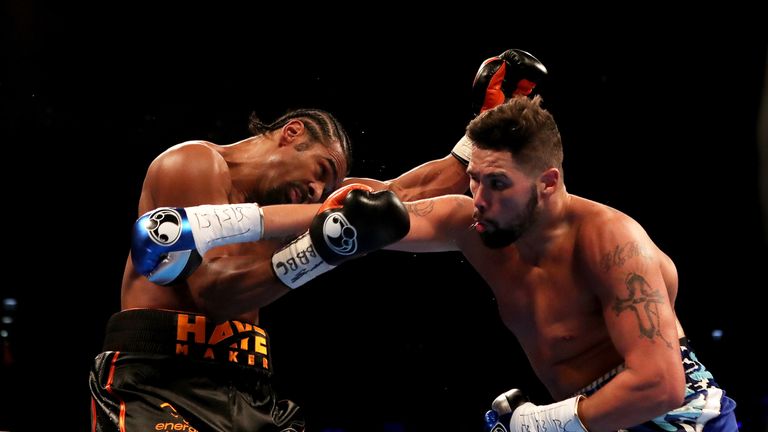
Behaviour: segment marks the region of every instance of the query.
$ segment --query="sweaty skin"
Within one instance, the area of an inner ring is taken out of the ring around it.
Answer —
[[[338,143],[329,147],[319,144],[307,146],[308,137],[301,121],[295,119],[279,130],[255,136],[231,145],[222,146],[203,141],[191,141],[172,147],[153,161],[147,172],[139,203],[138,216],[158,207],[185,207],[197,205],[254,202],[263,205],[265,234],[280,239],[229,245],[215,248],[207,252],[201,265],[185,282],[171,286],[155,285],[136,272],[129,257],[126,263],[122,286],[122,309],[139,308],[166,309],[201,313],[218,320],[232,319],[258,323],[258,310],[290,291],[272,273],[271,255],[283,242],[306,230],[319,205],[283,206],[273,204],[318,203],[339,186],[348,164]],[[416,199],[434,196],[440,193],[460,193],[466,190],[468,181],[462,164],[450,155],[445,158],[426,163],[391,181],[383,182],[371,179],[347,179],[344,183],[366,183],[378,190],[389,188],[405,199]]]
[[[155,159],[148,169],[139,203],[138,215],[162,206],[183,207],[204,204],[218,204],[252,202],[266,204],[318,202],[338,185],[342,173],[346,172],[346,162],[339,146],[329,147],[317,144],[298,152],[295,147],[308,139],[300,121],[292,121],[281,130],[259,135],[228,146],[220,146],[204,141],[187,142],[171,148]],[[156,286],[134,270],[130,257],[127,261],[122,286],[122,309],[151,308],[203,313],[215,319],[237,319],[249,322],[258,322],[258,309],[290,291],[272,275],[270,256],[285,239],[228,245],[212,249],[206,253],[202,264],[185,282],[172,286]],[[289,211],[282,206],[264,208],[264,229],[271,232],[270,237],[291,236],[306,229],[317,206],[313,205],[303,212]],[[276,227],[287,222],[291,223],[286,227]]]
[[[368,178],[348,178],[342,184],[357,183],[367,184],[377,190],[390,190],[397,194],[402,201],[411,201],[449,194],[464,193],[468,188],[469,181],[465,172],[466,166],[451,155],[424,163],[404,173],[395,179],[385,182]]]
[[[651,240],[639,224],[623,213],[604,205],[567,193],[557,169],[549,169],[538,178],[530,178],[519,170],[506,152],[475,149],[468,171],[473,198],[457,195],[407,203],[411,217],[411,231],[405,239],[389,248],[410,252],[460,250],[493,290],[504,325],[515,334],[538,376],[556,400],[565,399],[623,362],[627,368],[593,395],[579,404],[579,414],[591,430],[615,430],[621,425],[639,424],[680,405],[685,387],[678,340],[683,335],[673,309],[678,283],[675,265]],[[492,249],[484,245],[479,234],[523,223],[533,193],[539,202],[530,214],[529,227],[518,240],[506,247]]]

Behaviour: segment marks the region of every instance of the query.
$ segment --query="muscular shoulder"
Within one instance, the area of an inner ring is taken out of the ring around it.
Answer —
[[[154,160],[150,166],[148,174],[154,171],[164,174],[177,174],[185,176],[201,175],[206,176],[213,176],[224,171],[228,171],[227,165],[223,158],[217,150],[214,144],[204,141],[190,141],[173,146],[162,153]]]
[[[591,201],[578,198],[583,201],[578,205],[582,206],[579,211],[576,238],[576,250],[580,258],[592,269],[605,271],[613,265],[635,257],[647,259],[653,258],[656,248],[646,232],[638,222],[626,214],[608,206]]]
[[[228,166],[214,144],[203,141],[190,141],[172,147],[161,154],[151,163],[145,179],[143,194],[150,193],[154,206],[185,206],[203,203],[217,203],[226,202],[231,183]]]

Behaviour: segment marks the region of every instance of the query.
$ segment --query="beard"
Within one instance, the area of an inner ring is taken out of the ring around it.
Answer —
[[[538,203],[538,195],[534,184],[531,189],[531,194],[523,210],[523,214],[520,222],[513,224],[509,227],[505,228],[498,228],[492,231],[487,231],[479,233],[481,240],[486,247],[493,249],[499,249],[510,245],[516,241],[534,224],[538,217],[536,210]]]
[[[260,206],[261,205],[292,204],[291,195],[292,190],[297,189],[300,194],[299,198],[301,202],[307,201],[303,191],[304,189],[300,182],[293,181],[284,183],[270,189],[262,196],[261,200],[256,200]]]

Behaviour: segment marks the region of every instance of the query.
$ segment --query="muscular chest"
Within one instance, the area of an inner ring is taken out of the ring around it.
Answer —
[[[552,363],[576,355],[594,344],[595,326],[601,326],[602,318],[599,301],[580,275],[571,253],[556,251],[544,261],[535,266],[522,262],[514,250],[487,251],[475,259],[475,265],[492,289],[495,296],[502,321],[515,334],[528,355]]]

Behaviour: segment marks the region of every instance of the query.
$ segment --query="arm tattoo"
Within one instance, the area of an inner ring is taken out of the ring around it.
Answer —
[[[638,323],[641,337],[646,337],[653,342],[656,335],[666,344],[668,348],[672,348],[672,344],[661,333],[659,305],[664,303],[664,297],[658,289],[653,289],[641,275],[634,273],[629,273],[625,279],[625,283],[629,293],[627,298],[615,297],[613,308],[617,316],[623,312],[628,310],[634,313]]]
[[[616,245],[615,249],[602,256],[600,262],[600,266],[604,271],[608,271],[614,267],[622,267],[625,262],[632,258],[640,256],[641,257],[650,257],[646,250],[641,247],[636,241],[631,241],[623,245]]]
[[[434,207],[434,202],[431,200],[425,200],[427,201],[422,201],[404,204],[408,212],[421,217],[425,216],[429,214],[433,211]]]

